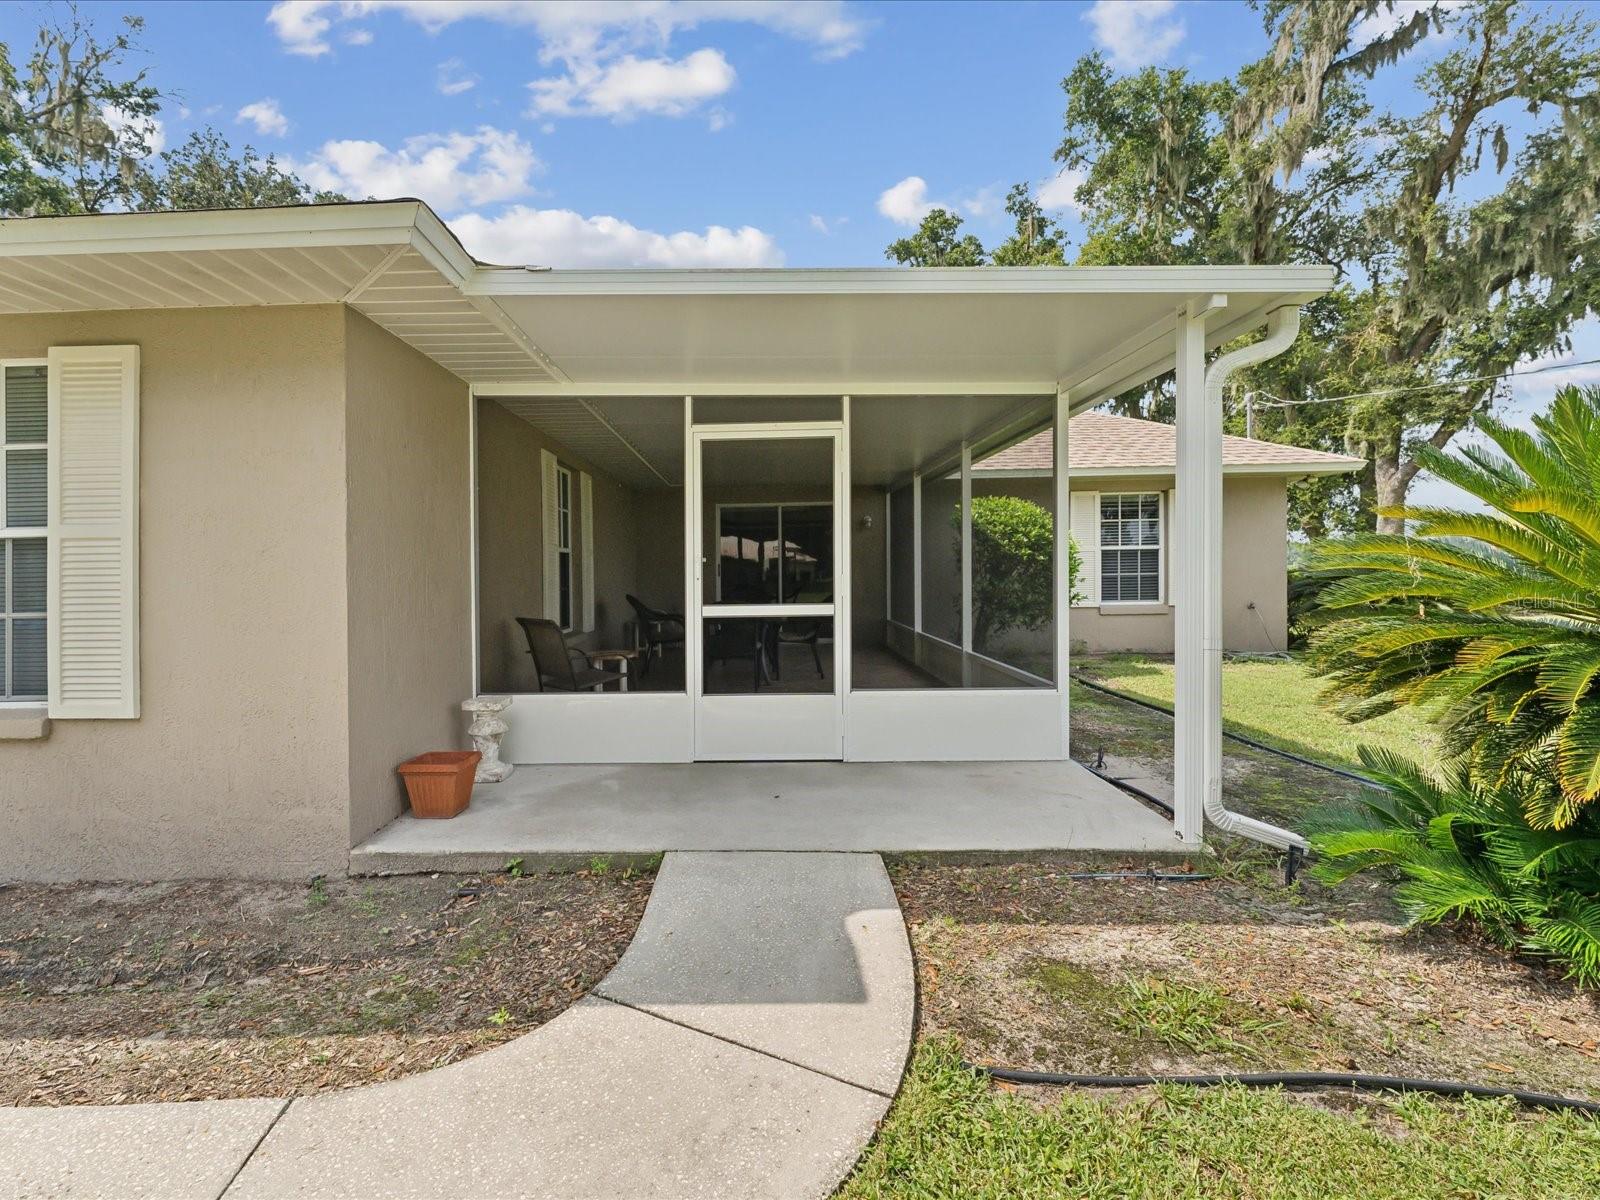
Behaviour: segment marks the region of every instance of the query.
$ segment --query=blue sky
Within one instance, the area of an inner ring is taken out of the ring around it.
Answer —
[[[931,203],[952,207],[990,244],[1004,236],[1003,192],[1012,182],[1031,180],[1072,230],[1069,188],[1051,185],[1064,101],[1059,82],[1082,53],[1099,47],[1118,68],[1180,64],[1207,78],[1230,73],[1265,50],[1258,14],[1235,2],[956,3],[560,2],[530,5],[481,0],[292,0],[288,3],[102,3],[85,9],[106,29],[121,12],[142,14],[150,79],[170,95],[158,137],[169,147],[207,123],[290,162],[303,177],[354,196],[417,195],[434,205],[474,252],[487,260],[560,266],[687,265],[874,265]],[[24,2],[0,9],[0,37],[21,53],[51,6]],[[1557,375],[1519,385],[1513,411],[1536,407]],[[1600,357],[1600,331],[1589,321],[1569,358]],[[1600,382],[1600,367],[1576,367],[1559,377]],[[1403,81],[1395,80],[1389,101],[1406,104]]]

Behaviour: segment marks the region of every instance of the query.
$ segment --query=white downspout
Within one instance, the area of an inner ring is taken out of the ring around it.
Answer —
[[[1262,340],[1220,356],[1207,368],[1204,379],[1204,404],[1209,420],[1214,413],[1220,424],[1225,384],[1235,371],[1276,357],[1291,345],[1298,333],[1300,318],[1298,305],[1290,305],[1273,310],[1268,316],[1267,333]],[[1218,785],[1205,788],[1204,809],[1206,819],[1223,831],[1256,840],[1281,849],[1309,849],[1305,839],[1292,831],[1231,811],[1224,806]],[[1219,606],[1206,614],[1208,644],[1220,647],[1222,643],[1222,614]],[[1217,772],[1208,774],[1209,780],[1220,781],[1221,750],[1220,721],[1216,729],[1208,732],[1208,739],[1214,743],[1207,753],[1215,753]],[[1215,711],[1220,712],[1220,674],[1218,670],[1215,682],[1218,692]]]

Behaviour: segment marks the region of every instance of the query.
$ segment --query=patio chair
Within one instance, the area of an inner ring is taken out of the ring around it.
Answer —
[[[774,679],[781,679],[781,647],[788,644],[809,645],[812,652],[819,679],[825,678],[825,671],[820,655],[819,642],[825,618],[794,618],[772,625],[770,655]]]
[[[643,659],[641,665],[641,678],[647,676],[652,657],[663,656],[666,649],[685,646],[685,619],[682,615],[652,608],[632,594],[625,594],[625,598],[636,614],[639,629],[645,642]]]
[[[533,658],[540,691],[553,690],[573,692],[588,690],[601,691],[607,683],[621,683],[624,677],[620,673],[595,668],[583,651],[566,645],[563,632],[556,622],[548,619],[520,617],[516,618],[528,641],[528,652]]]

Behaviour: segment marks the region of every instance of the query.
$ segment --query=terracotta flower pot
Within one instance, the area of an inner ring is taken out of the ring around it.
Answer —
[[[427,752],[402,763],[398,769],[405,782],[413,815],[418,818],[433,819],[454,817],[466,808],[470,800],[476,768],[482,756],[476,751]]]

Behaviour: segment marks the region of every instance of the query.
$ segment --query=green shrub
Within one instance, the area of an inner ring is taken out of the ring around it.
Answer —
[[[1049,623],[1053,607],[1053,517],[1047,508],[1020,497],[998,495],[972,497],[972,534],[974,546],[972,597],[974,645],[988,645],[992,636],[1014,629],[1034,631]],[[1075,541],[1068,537],[1068,591],[1072,604],[1083,598],[1077,587],[1082,564]],[[955,560],[961,562],[961,510],[957,505],[950,521],[956,531]]]
[[[1544,811],[1556,786],[1547,778],[1525,772],[1475,771],[1469,758],[1433,774],[1396,755],[1364,747],[1359,751],[1365,769],[1385,790],[1365,792],[1358,811],[1325,815],[1310,840],[1321,861],[1312,870],[1321,881],[1332,884],[1369,869],[1390,868],[1402,877],[1396,897],[1416,923],[1468,918],[1501,944],[1556,959],[1583,985],[1600,985],[1600,811],[1590,805],[1564,830],[1534,827],[1527,813]]]

